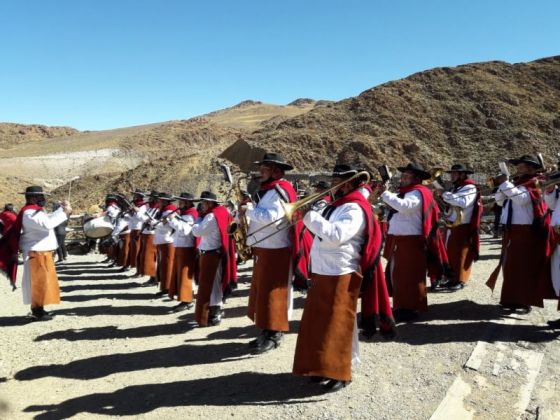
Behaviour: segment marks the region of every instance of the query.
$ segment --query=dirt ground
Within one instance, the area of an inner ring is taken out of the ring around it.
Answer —
[[[147,279],[138,279],[102,264],[100,255],[73,256],[59,270],[63,303],[51,309],[57,312],[54,321],[31,323],[25,316],[29,309],[21,304],[21,291],[12,292],[6,283],[0,290],[0,322],[2,339],[0,343],[0,419],[96,418],[105,415],[162,419],[181,418],[254,418],[277,419],[299,418],[454,419],[560,419],[560,330],[550,330],[545,322],[560,317],[553,301],[527,315],[513,315],[502,312],[498,306],[499,289],[492,295],[484,283],[499,257],[499,242],[485,237],[481,260],[475,266],[471,282],[464,290],[454,293],[430,293],[430,311],[415,324],[400,324],[396,340],[386,341],[379,337],[360,343],[361,363],[354,371],[353,383],[336,394],[322,394],[316,385],[290,374],[298,328],[305,297],[296,293],[296,310],[291,330],[278,350],[259,356],[249,356],[247,343],[257,332],[245,315],[251,268],[241,266],[241,285],[225,306],[225,319],[219,327],[195,328],[192,310],[178,315],[168,313],[174,302],[154,298],[155,288],[139,286]]]

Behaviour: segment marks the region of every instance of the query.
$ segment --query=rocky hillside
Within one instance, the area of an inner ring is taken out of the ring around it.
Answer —
[[[49,138],[68,136],[80,132],[74,128],[66,127],[51,127],[43,125],[29,125],[9,123],[0,123],[0,148],[12,147],[18,144],[43,140]]]
[[[498,160],[530,152],[541,151],[551,164],[560,148],[560,56],[519,64],[500,62],[475,63],[451,68],[436,68],[366,90],[358,96],[336,102],[299,99],[283,106],[266,104],[256,101],[245,101],[233,107],[188,120],[169,122],[103,132],[82,133],[43,141],[52,157],[63,151],[81,150],[79,155],[102,148],[114,154],[112,159],[107,158],[102,169],[94,171],[84,164],[80,179],[74,184],[72,196],[79,208],[87,208],[109,191],[129,192],[134,188],[166,190],[173,192],[189,190],[196,194],[207,188],[226,193],[219,163],[229,162],[235,170],[248,171],[254,169],[251,163],[268,150],[280,150],[299,171],[328,171],[335,161],[355,162],[370,170],[384,163],[394,167],[414,159],[429,167],[447,166],[456,161],[468,163],[481,173],[495,173]],[[25,144],[0,153],[0,170],[3,160],[10,160],[12,166],[43,149]],[[62,197],[68,192],[68,185],[63,185],[56,191]],[[75,172],[75,165],[65,169],[69,176]],[[17,183],[12,173],[11,186]],[[30,181],[21,177],[18,182]]]
[[[476,63],[452,68],[436,68],[370,89],[355,97],[314,109],[308,113],[270,125],[241,140],[221,155],[248,170],[252,161],[266,149],[281,150],[299,170],[327,169],[336,161],[357,161],[369,168],[385,163],[394,166],[410,160],[417,160],[428,166],[446,166],[455,161],[470,163],[479,171],[495,171],[499,159],[539,151],[551,159],[560,149],[560,55],[524,64],[510,64],[503,62]]]

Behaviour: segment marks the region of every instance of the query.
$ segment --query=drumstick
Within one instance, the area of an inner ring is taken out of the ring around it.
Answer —
[[[72,186],[72,182],[79,179],[80,177],[81,176],[77,176],[73,178],[72,178],[69,183],[69,189],[68,193],[67,202],[70,203],[71,193]]]

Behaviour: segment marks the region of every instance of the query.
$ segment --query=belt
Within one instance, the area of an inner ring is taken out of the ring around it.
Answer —
[[[218,249],[206,250],[200,250],[199,248],[199,254],[203,255],[204,254],[219,254],[221,253],[221,249],[219,247]]]

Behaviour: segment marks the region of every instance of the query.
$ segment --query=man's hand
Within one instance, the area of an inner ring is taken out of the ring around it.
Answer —
[[[61,206],[64,212],[68,215],[70,215],[72,212],[72,208],[70,204],[67,200],[65,200],[61,202]]]

